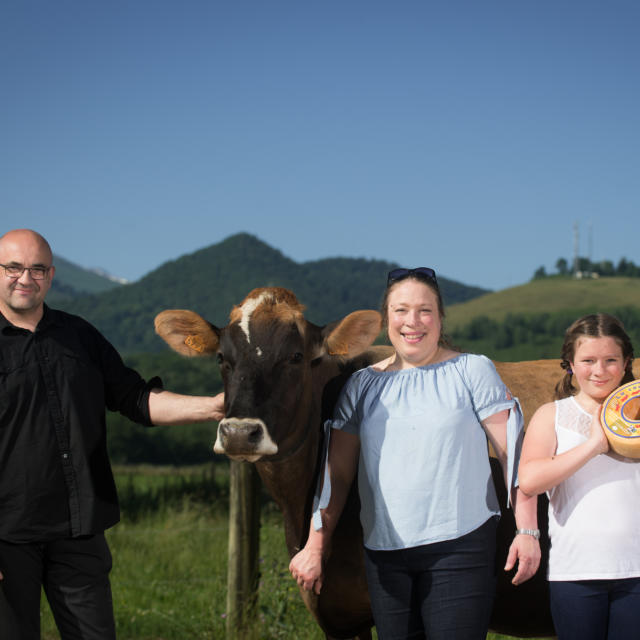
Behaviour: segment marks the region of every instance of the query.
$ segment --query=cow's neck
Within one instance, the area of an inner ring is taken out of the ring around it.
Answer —
[[[318,459],[322,430],[322,413],[321,409],[323,392],[328,382],[335,379],[340,372],[340,367],[336,361],[331,360],[314,370],[311,395],[308,403],[301,401],[298,406],[298,410],[293,420],[295,432],[301,434],[301,446],[294,445],[292,454],[281,460],[271,461],[266,460],[257,462],[256,467],[268,491],[283,513],[286,543],[290,556],[294,555],[305,544],[309,531],[312,503],[318,475]]]
[[[268,491],[283,513],[286,542],[290,555],[294,554],[306,540],[308,533],[310,513],[310,500],[315,487],[316,474],[311,471],[316,468],[320,435],[320,423],[319,412],[314,411],[305,428],[306,436],[299,447],[289,456],[280,460],[272,461],[260,461],[256,463],[257,470]]]

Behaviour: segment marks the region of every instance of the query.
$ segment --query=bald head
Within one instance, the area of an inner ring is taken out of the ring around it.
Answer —
[[[0,239],[0,263],[5,269],[0,268],[0,312],[15,325],[34,330],[43,314],[44,297],[50,288],[55,269],[52,265],[52,251],[46,239],[37,232],[27,229],[17,229],[5,233]],[[21,275],[8,275],[6,267],[22,268]],[[32,278],[33,268],[44,270],[44,278]]]
[[[5,242],[9,244],[26,245],[30,244],[39,248],[47,258],[47,263],[49,266],[52,264],[53,256],[50,246],[46,239],[36,231],[28,229],[16,229],[6,232],[0,239],[0,259],[4,264],[4,258],[1,257],[3,247]]]

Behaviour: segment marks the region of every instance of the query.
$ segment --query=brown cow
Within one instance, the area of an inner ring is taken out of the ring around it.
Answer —
[[[220,330],[190,311],[164,311],[156,317],[156,331],[175,351],[189,356],[216,355],[220,363],[225,392],[225,419],[220,422],[214,450],[235,459],[254,462],[264,483],[283,513],[287,548],[291,557],[304,545],[308,531],[313,496],[321,457],[324,419],[329,416],[338,391],[352,372],[382,358],[386,347],[369,347],[380,331],[381,317],[376,311],[359,311],[323,328],[309,323],[303,316],[304,308],[290,291],[279,288],[254,289],[241,304],[233,308],[228,325]],[[332,551],[326,565],[323,589],[319,596],[302,590],[303,600],[329,638],[371,638],[372,622],[365,577],[357,491],[354,486],[332,539]],[[549,612],[544,554],[543,565],[534,578],[516,588],[501,568],[491,628],[499,632],[524,637],[554,635]],[[521,400],[525,414],[530,416],[535,407],[551,399],[559,363],[542,361],[531,363],[497,363],[502,379]],[[503,567],[516,526],[511,510],[504,510],[498,534],[498,561]],[[506,500],[502,472],[496,460],[493,473],[502,506]],[[546,523],[546,500],[540,500],[539,514]]]

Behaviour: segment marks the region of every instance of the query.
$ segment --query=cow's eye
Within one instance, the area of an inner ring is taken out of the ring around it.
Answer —
[[[301,352],[297,352],[292,355],[291,360],[290,360],[292,364],[297,364],[303,361],[304,356]]]
[[[222,352],[217,352],[216,357],[221,372],[223,376],[227,376],[232,369],[232,361],[226,358]]]

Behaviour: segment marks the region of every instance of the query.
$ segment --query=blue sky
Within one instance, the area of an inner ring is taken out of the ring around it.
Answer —
[[[6,0],[0,4],[0,215],[2,229],[31,226],[46,235],[57,254],[85,267],[100,267],[133,281],[167,261],[218,242],[236,232],[249,231],[297,262],[335,256],[379,258],[410,266],[424,265],[461,282],[499,289],[524,283],[541,264],[553,272],[557,257],[573,257],[575,222],[579,223],[579,253],[595,260],[627,258],[640,264],[638,236],[640,205],[640,6],[636,1],[402,1],[304,1]]]

